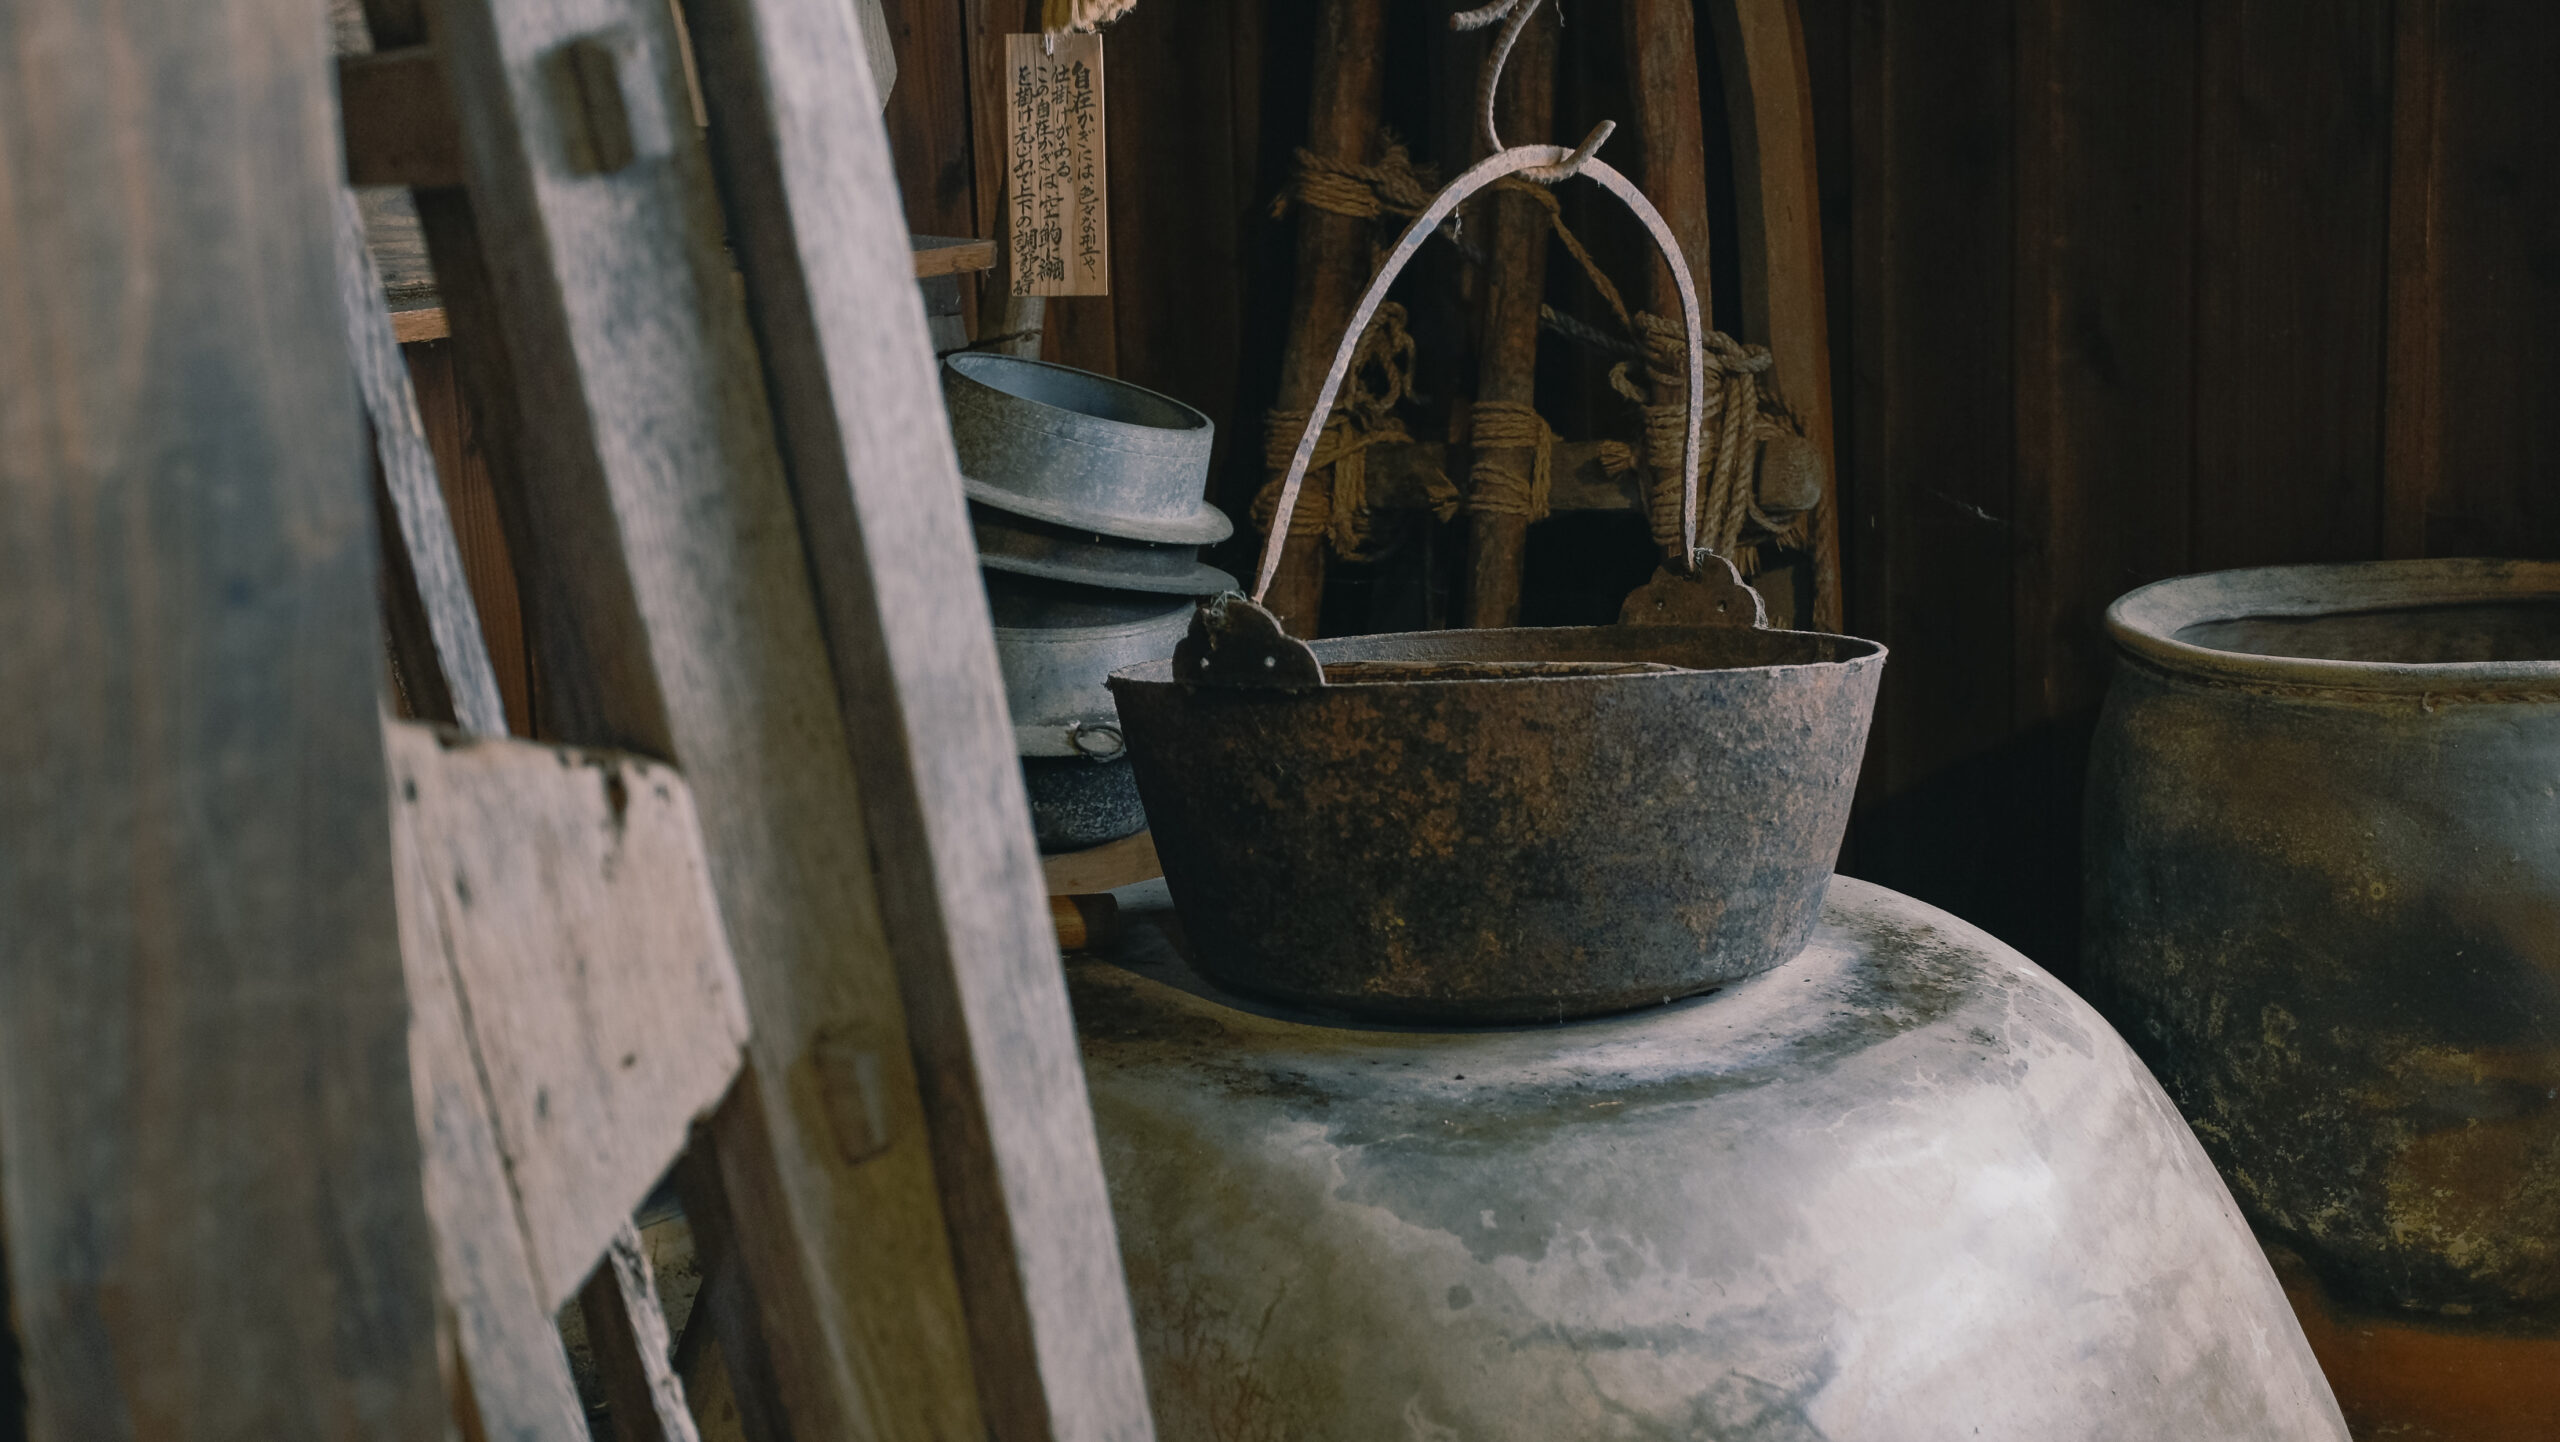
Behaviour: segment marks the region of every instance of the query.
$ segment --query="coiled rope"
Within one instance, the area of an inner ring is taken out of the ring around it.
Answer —
[[[1412,442],[1413,438],[1392,410],[1411,395],[1415,343],[1406,328],[1406,312],[1399,303],[1383,303],[1360,342],[1341,396],[1324,423],[1308,472],[1311,482],[1320,475],[1324,482],[1304,486],[1287,531],[1293,537],[1323,536],[1345,560],[1368,559],[1375,526],[1366,488],[1366,452],[1376,445]],[[1277,509],[1283,479],[1310,412],[1274,409],[1265,413],[1265,463],[1273,475],[1257,496],[1252,509],[1257,526],[1267,532]],[[1457,513],[1460,493],[1446,477],[1434,471],[1422,479],[1433,514],[1446,521]]]

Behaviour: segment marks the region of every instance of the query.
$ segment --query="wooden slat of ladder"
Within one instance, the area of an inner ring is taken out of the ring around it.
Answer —
[[[346,334],[375,450],[376,499],[399,542],[385,547],[395,655],[425,719],[450,721],[473,733],[500,737],[507,729],[500,694],[411,384],[388,313],[384,290],[367,248],[363,221],[353,194],[340,187],[336,209],[337,273]]]
[[[708,880],[700,830],[686,783],[669,768],[626,755],[446,734],[409,722],[385,729],[397,824],[418,853],[417,889],[404,882],[401,906],[432,911],[431,938],[465,1009],[471,1054],[502,1154],[527,1257],[545,1316],[571,1299],[684,1145],[691,1123],[718,1103],[737,1071],[747,1022]]]
[[[805,0],[693,0],[688,10],[731,212],[727,225],[746,277],[857,767],[885,919],[913,1032],[991,1434],[999,1438],[1143,1439],[1153,1436],[1125,1283],[958,473],[916,290],[898,282],[907,253],[885,134],[858,82],[862,59],[848,31]]]
[[[754,351],[724,253],[706,162],[680,88],[671,18],[656,0],[587,5],[436,0],[437,32],[462,128],[469,199],[422,194],[420,208],[474,400],[484,408],[539,651],[544,713],[563,736],[676,760],[690,780],[754,1028],[749,1071],[713,1131],[795,1434],[974,1437],[983,1429],[906,1029],[876,907],[861,804]],[[600,153],[593,135],[573,147],[563,129],[592,119],[556,108],[555,67],[579,54],[623,99],[630,164],[583,173],[570,157]],[[839,1119],[877,1115],[887,1122],[882,1146],[843,1136]],[[821,1067],[822,1052],[871,1065]],[[868,1079],[873,1096],[838,1096]]]
[[[0,284],[0,769],[0,1221],[28,1410],[2,1424],[36,1439],[444,1439],[447,1407],[435,1346],[434,1268],[412,1112],[378,716],[373,521],[365,499],[361,420],[346,374],[332,250],[336,168],[323,29],[307,3],[254,0],[98,6],[82,0],[13,0],[0,15]]]
[[[673,775],[629,760],[510,745],[486,647],[355,197],[341,192],[337,259],[348,338],[375,443],[376,502],[385,515],[386,618],[411,695],[494,745],[462,752],[411,727],[389,727],[404,944],[413,1007],[412,1068],[445,1301],[456,1319],[457,1415],[488,1435],[575,1439],[584,1426],[550,1312],[558,1293],[583,1269],[579,1300],[623,1442],[696,1442],[648,1263],[629,1215],[637,1194],[663,1173],[690,1125],[735,1075],[745,1022],[705,875],[690,801]],[[608,1232],[607,1265],[587,1266]]]

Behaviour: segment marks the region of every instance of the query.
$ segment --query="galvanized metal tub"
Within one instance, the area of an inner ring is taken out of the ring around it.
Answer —
[[[997,626],[994,632],[1039,846],[1046,851],[1074,850],[1116,840],[1146,828],[1147,820],[1105,677],[1116,668],[1171,653],[1190,622],[1191,607],[1179,602],[1134,620],[1036,627]]]
[[[1232,534],[1232,522],[1203,499],[1215,430],[1207,415],[1177,400],[1118,380],[1062,366],[981,352],[947,357],[943,369],[945,402],[969,500],[1038,520],[1132,540],[1185,545],[1213,544]]]
[[[2299,1256],[2331,1304],[2382,1323],[2422,1321],[2437,1348],[2461,1337],[2543,1340],[2542,1418],[2560,1420],[2560,563],[2412,561],[2228,572],[2164,582],[2126,595],[2107,616],[2120,661],[2097,735],[2088,794],[2085,956],[2093,997],[2152,1065],[2272,1246]],[[2372,1367],[2352,1367],[2340,1390],[2350,1396]]]
[[[1765,970],[1793,956],[1810,932],[1843,835],[1885,649],[1871,641],[1750,626],[1626,626],[1407,633],[1314,642],[1329,678],[1372,662],[1370,676],[1298,691],[1233,690],[1177,683],[1167,662],[1117,672],[1110,680],[1168,882],[1208,974],[1240,990],[1369,1015],[1498,1021],[1552,1020],[1661,1003]],[[1449,664],[1652,663],[1681,669],[1637,674],[1432,679]]]
[[[1191,597],[1207,596],[1234,589],[1236,582],[1229,574],[1199,562],[1196,547],[1114,539],[1092,531],[1027,519],[987,505],[970,505],[974,541],[982,569],[1076,586]]]
[[[1178,600],[1138,619],[1081,625],[994,628],[998,660],[1005,683],[1009,714],[1016,728],[1020,754],[1065,756],[1077,753],[1067,734],[1069,728],[1117,723],[1115,704],[1106,680],[1114,670],[1170,656],[1189,625],[1192,607]]]

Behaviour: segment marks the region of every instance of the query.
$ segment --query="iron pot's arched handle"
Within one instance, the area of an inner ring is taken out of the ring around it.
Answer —
[[[1585,174],[1619,197],[1643,221],[1678,284],[1686,342],[1688,397],[1683,459],[1682,552],[1689,570],[1695,571],[1701,424],[1705,383],[1701,311],[1694,283],[1678,242],[1661,216],[1629,178],[1590,154],[1611,128],[1606,121],[1582,146],[1524,145],[1506,149],[1473,166],[1456,178],[1410,223],[1362,297],[1345,332],[1293,454],[1265,540],[1252,599],[1262,603],[1277,572],[1291,517],[1322,430],[1348,373],[1361,338],[1388,288],[1423,242],[1466,198],[1508,175],[1530,171],[1540,182]]]

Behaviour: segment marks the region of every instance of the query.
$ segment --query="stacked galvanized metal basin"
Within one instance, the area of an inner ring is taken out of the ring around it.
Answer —
[[[1194,598],[1234,588],[1233,578],[1198,561],[1198,549],[1232,534],[1230,520],[1203,500],[1214,434],[1209,417],[1169,397],[1069,367],[989,354],[961,354],[945,360],[943,388],[970,508],[1038,839],[1044,850],[1069,850],[1129,836],[1146,825],[1105,676],[1115,669],[1169,657],[1187,627]]]

